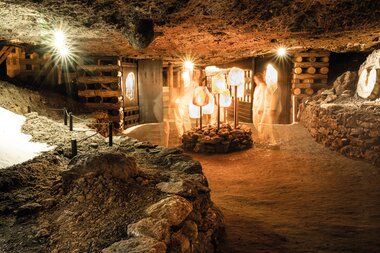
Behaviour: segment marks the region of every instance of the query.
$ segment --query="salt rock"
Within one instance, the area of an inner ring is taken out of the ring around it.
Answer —
[[[150,237],[134,237],[127,240],[123,240],[115,243],[108,247],[102,250],[102,253],[166,253],[166,244],[155,239]]]
[[[193,207],[191,203],[184,198],[176,195],[169,197],[164,199],[152,205],[146,209],[146,213],[150,216],[154,218],[161,219],[167,219],[170,225],[178,225],[183,222],[192,211]]]
[[[346,91],[350,92],[354,90],[355,90],[355,86],[357,79],[357,72],[351,71],[347,71],[341,75],[335,80],[333,84],[333,88],[338,96],[342,95],[344,91]]]
[[[69,169],[61,173],[63,180],[64,186],[66,186],[74,180],[91,172],[93,172],[99,175],[109,175],[115,178],[125,181],[130,178],[136,176],[138,171],[136,163],[134,157],[128,157],[121,153],[102,152],[100,153],[96,153],[81,155],[76,156],[69,164]]]
[[[160,241],[164,241],[168,243],[170,239],[170,226],[167,220],[163,219],[157,219],[149,217],[141,220],[135,223],[128,225],[128,235],[130,236],[139,237],[143,236],[144,237],[151,237],[155,239]]]

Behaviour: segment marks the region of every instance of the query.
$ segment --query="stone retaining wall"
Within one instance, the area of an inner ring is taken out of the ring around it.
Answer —
[[[308,129],[310,133],[316,140],[332,150],[338,151],[349,157],[364,159],[380,167],[380,105],[374,103],[370,104],[361,103],[360,105],[347,103],[320,103],[316,101],[307,102],[301,112],[300,122]]]

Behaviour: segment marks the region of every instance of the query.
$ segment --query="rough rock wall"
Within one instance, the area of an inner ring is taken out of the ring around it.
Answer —
[[[301,123],[309,130],[311,135],[318,141],[331,149],[339,152],[349,157],[364,159],[380,167],[380,106],[369,106],[355,107],[347,105],[335,104],[319,104],[314,101],[307,104],[301,115]]]

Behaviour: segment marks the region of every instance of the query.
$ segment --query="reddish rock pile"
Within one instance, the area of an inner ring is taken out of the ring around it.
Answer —
[[[184,133],[182,137],[182,145],[184,150],[203,153],[225,153],[247,149],[253,146],[252,132],[250,128],[243,125],[239,126],[235,129],[228,124],[222,124],[219,131],[216,126],[206,126],[201,129],[193,129]]]

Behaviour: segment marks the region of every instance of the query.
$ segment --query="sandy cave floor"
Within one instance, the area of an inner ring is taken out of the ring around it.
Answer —
[[[315,142],[301,125],[279,125],[274,128],[280,143],[280,150],[272,150],[258,144],[252,149],[227,155],[210,155],[192,154],[194,158],[200,161],[211,188],[213,200],[225,215],[227,236],[222,246],[225,252],[380,252],[380,169],[365,162],[352,160],[330,150]]]

